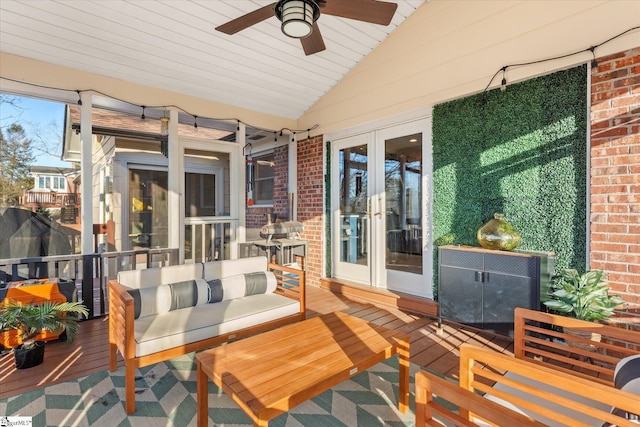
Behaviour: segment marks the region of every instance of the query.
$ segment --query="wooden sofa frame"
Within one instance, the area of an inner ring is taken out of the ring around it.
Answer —
[[[433,419],[434,415],[458,425],[471,426],[474,419],[481,419],[493,425],[536,425],[517,420],[517,414],[510,409],[485,398],[480,394],[489,393],[523,409],[535,412],[543,416],[572,426],[583,425],[561,413],[544,405],[494,389],[498,382],[530,395],[534,395],[566,407],[572,407],[589,416],[620,426],[638,426],[628,420],[577,401],[575,396],[580,396],[601,403],[606,407],[615,407],[637,414],[639,396],[616,389],[613,385],[613,375],[616,363],[624,357],[640,354],[640,332],[610,325],[600,324],[517,307],[515,311],[514,346],[514,357],[485,348],[463,345],[460,350],[460,380],[458,386],[427,373],[422,372],[416,375],[416,426],[433,425],[442,425]],[[595,342],[566,333],[567,328],[600,333],[601,341]],[[459,407],[459,414],[433,401],[433,393]],[[551,391],[536,388],[526,382],[521,382],[522,378],[539,381],[556,388]],[[592,345],[590,349],[571,346],[570,341]],[[519,379],[503,375],[507,372],[516,374]]]
[[[276,276],[277,284],[276,293],[300,302],[300,312],[294,315],[281,318],[230,333],[171,348],[136,358],[135,351],[134,326],[134,300],[123,286],[115,280],[109,281],[109,341],[110,371],[117,370],[117,352],[119,351],[124,360],[125,368],[125,386],[126,414],[135,412],[135,369],[168,360],[176,357],[232,341],[302,320],[306,319],[305,282],[305,271],[285,266],[269,263],[267,267]]]
[[[416,373],[415,382],[416,392],[415,396],[416,406],[416,426],[446,426],[445,422],[452,423],[458,426],[473,426],[477,425],[446,406],[438,403],[434,400],[434,395],[470,412],[489,422],[499,426],[518,426],[525,427],[532,426],[541,427],[546,425],[541,423],[486,399],[475,393],[460,387],[444,379],[424,371]]]
[[[514,315],[514,356],[518,359],[527,360],[538,365],[545,366],[606,385],[613,386],[613,375],[615,367],[619,360],[628,356],[640,354],[640,332],[624,328],[557,315],[516,307]],[[602,335],[600,342],[595,342],[566,333],[568,328]],[[592,346],[591,350],[566,344],[574,342]]]
[[[601,421],[600,425],[605,421],[620,427],[633,427],[638,425],[609,412],[613,406],[632,413],[638,410],[638,396],[600,383],[527,360],[518,359],[486,348],[463,345],[460,349],[460,388],[477,393],[488,393],[512,404],[523,410],[530,411],[567,426],[582,426],[586,425],[581,423],[555,408],[534,399],[516,395],[494,388],[499,383],[525,394],[572,409]],[[468,421],[482,415],[462,406],[459,414]],[[598,409],[579,400],[588,399],[603,405],[607,410]],[[530,384],[531,380],[545,383],[545,390]],[[505,376],[506,371],[513,375]]]

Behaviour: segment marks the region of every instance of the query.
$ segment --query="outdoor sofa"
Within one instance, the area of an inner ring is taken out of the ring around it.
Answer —
[[[117,369],[117,351],[124,358],[126,413],[135,412],[135,369],[251,335],[305,318],[305,271],[296,268],[268,263],[266,257],[254,257],[234,260],[189,264],[119,272],[117,279],[109,281],[109,337],[110,371]]]

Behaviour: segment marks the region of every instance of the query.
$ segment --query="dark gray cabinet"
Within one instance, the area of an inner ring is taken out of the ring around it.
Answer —
[[[527,251],[517,251],[507,252],[468,246],[444,246],[439,248],[438,296],[440,318],[446,319],[502,334],[513,336],[513,312],[516,307],[523,307],[537,310],[541,309],[541,301],[547,294],[554,271],[554,259],[552,253]]]

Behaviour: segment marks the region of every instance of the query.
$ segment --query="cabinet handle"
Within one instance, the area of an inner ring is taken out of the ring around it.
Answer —
[[[475,273],[475,281],[478,282],[488,282],[489,280],[489,272],[477,271]]]

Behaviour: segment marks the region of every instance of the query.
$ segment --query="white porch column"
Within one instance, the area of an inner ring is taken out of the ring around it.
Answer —
[[[179,119],[177,110],[169,110],[169,116],[168,155],[168,242],[169,248],[181,248],[181,235],[183,231],[180,207],[182,204],[182,159],[178,133],[178,123]],[[180,263],[184,263],[184,248],[180,249]]]
[[[290,221],[297,221],[297,150],[297,143],[295,134],[292,134],[288,150],[288,191],[289,201],[294,205],[289,207],[291,215]]]
[[[246,125],[241,122],[238,125],[238,129],[236,135],[236,140],[241,148],[240,151],[236,165],[238,172],[238,177],[237,184],[232,183],[231,188],[232,192],[239,195],[237,204],[238,208],[238,221],[239,223],[237,241],[240,242],[246,242],[246,202],[247,202],[245,194],[246,176],[246,168],[247,170],[244,148],[246,144]]]
[[[95,252],[93,238],[93,208],[92,204],[93,194],[93,187],[92,176],[93,172],[92,157],[92,95],[83,91],[80,96],[82,102],[80,120],[81,129],[80,133],[81,139],[81,230],[81,254],[90,254]]]

